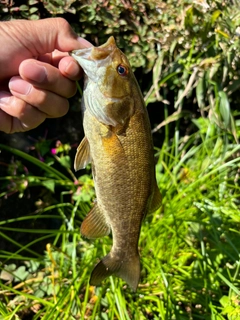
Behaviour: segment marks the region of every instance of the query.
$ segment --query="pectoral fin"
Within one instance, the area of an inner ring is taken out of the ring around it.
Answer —
[[[95,205],[88,214],[84,220],[81,226],[80,230],[82,235],[90,239],[93,239],[105,236],[109,234],[110,232],[110,227],[107,223],[104,215],[100,208],[99,208],[97,204],[95,204]]]
[[[87,164],[91,162],[90,149],[89,143],[86,137],[84,137],[77,149],[77,151],[74,162],[74,167],[75,171],[77,171],[81,169],[84,169],[87,165]]]

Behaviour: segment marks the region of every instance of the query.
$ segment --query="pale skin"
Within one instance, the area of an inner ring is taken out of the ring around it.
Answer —
[[[46,118],[61,117],[67,113],[69,106],[68,99],[76,93],[76,80],[80,79],[82,75],[82,70],[76,61],[68,55],[68,51],[90,47],[90,43],[84,39],[77,36],[73,31],[67,21],[61,18],[52,18],[36,21],[18,20],[12,21],[0,22],[0,68],[0,130],[7,133],[22,132],[33,129],[43,122]]]

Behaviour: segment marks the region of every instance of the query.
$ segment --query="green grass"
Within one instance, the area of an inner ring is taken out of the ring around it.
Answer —
[[[89,209],[90,203],[85,201],[80,197],[76,197],[70,202],[64,202],[62,197],[60,202],[17,218],[0,222],[0,236],[17,248],[14,252],[0,250],[1,261],[0,304],[0,315],[5,319],[26,319],[28,314],[33,319],[157,319],[239,319],[240,315],[239,299],[240,291],[239,269],[240,265],[239,253],[240,233],[239,199],[240,191],[238,180],[239,170],[239,145],[228,142],[233,140],[228,134],[217,129],[208,135],[210,123],[206,127],[187,137],[165,141],[161,150],[156,150],[158,159],[156,168],[158,184],[163,196],[162,208],[153,214],[147,216],[143,223],[139,244],[142,266],[141,282],[136,293],[132,292],[121,279],[110,278],[103,282],[101,287],[91,287],[88,283],[90,273],[97,260],[109,251],[111,244],[110,237],[94,241],[86,241],[80,237],[79,224]],[[59,220],[61,224],[60,229],[36,229],[11,227],[16,220],[27,221],[50,218]],[[34,241],[24,246],[14,240],[14,234],[20,232],[41,234]],[[31,249],[35,242],[47,241],[46,253],[37,253]],[[64,175],[50,172],[48,167],[46,178],[50,174],[55,183],[64,179]],[[67,178],[68,184],[74,195],[74,182]],[[33,159],[19,153],[24,163]],[[9,152],[15,153],[17,151],[4,147]]]
[[[201,6],[202,1],[182,1],[181,5],[176,6],[176,1],[166,1],[162,5],[153,1],[136,1],[135,8],[128,8],[122,16],[123,1],[108,2],[90,1],[91,5],[77,8],[77,21],[84,21],[84,29],[78,22],[76,28],[85,37],[100,44],[110,34],[114,33],[117,40],[129,57],[134,68],[143,67],[142,79],[150,69],[153,75],[152,83],[145,84],[145,104],[158,103],[157,108],[164,108],[164,119],[153,131],[161,130],[165,139],[160,150],[156,149],[156,172],[159,188],[163,196],[162,208],[153,214],[147,215],[143,223],[139,243],[142,264],[141,279],[137,292],[133,293],[121,279],[109,278],[99,287],[91,287],[88,283],[91,271],[98,260],[110,250],[112,238],[108,237],[94,241],[82,239],[79,230],[80,224],[91,207],[94,196],[93,183],[89,172],[77,178],[71,170],[72,162],[68,154],[70,145],[59,145],[59,153],[52,157],[46,150],[51,143],[39,145],[37,150],[44,148],[44,162],[18,150],[0,144],[1,152],[12,157],[12,161],[5,164],[6,175],[0,177],[0,201],[7,201],[17,193],[23,202],[30,201],[36,189],[39,193],[35,208],[15,217],[5,217],[0,210],[0,320],[52,319],[127,320],[132,319],[191,320],[240,320],[240,259],[239,255],[240,229],[239,203],[240,199],[239,175],[240,149],[238,141],[240,124],[239,115],[239,27],[240,23],[239,4],[235,0],[230,6],[220,1],[208,1],[210,8],[204,11]],[[28,15],[25,7],[11,12],[16,17]],[[114,19],[99,13],[107,9]],[[53,3],[55,10],[69,10]],[[131,41],[136,35],[136,20],[139,42]],[[24,237],[31,239],[24,244],[17,240]],[[52,12],[52,7],[43,5],[47,11]],[[189,130],[183,133],[186,123]],[[45,251],[40,249],[44,243]]]

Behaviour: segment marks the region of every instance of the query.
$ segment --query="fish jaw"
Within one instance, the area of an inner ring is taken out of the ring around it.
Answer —
[[[93,116],[105,125],[110,125],[115,127],[118,125],[124,125],[126,122],[134,112],[134,102],[132,98],[132,87],[136,82],[135,78],[131,70],[129,62],[125,56],[117,47],[114,38],[110,37],[108,41],[103,45],[99,47],[93,47],[72,51],[71,55],[80,65],[83,69],[85,74],[84,85],[84,110],[88,109]],[[119,74],[119,67],[127,71],[125,76]]]
[[[95,83],[99,84],[99,80],[103,76],[104,72],[104,68],[111,63],[111,59],[114,54],[114,50],[118,49],[115,42],[114,38],[110,37],[106,43],[99,47],[91,47],[72,51],[70,54],[80,65],[83,69],[88,78]]]
[[[79,64],[83,69],[85,74],[84,77],[84,93],[82,101],[82,107],[83,113],[87,108],[91,114],[105,125],[117,126],[118,122],[112,118],[108,115],[106,110],[108,106],[118,102],[118,99],[110,98],[104,96],[100,89],[99,83],[100,83],[105,71],[104,65],[110,62],[110,55],[103,60],[92,60],[91,54],[93,49],[91,46],[90,48],[77,50],[73,51],[71,55]]]
[[[137,83],[132,72],[130,64],[126,57],[116,45],[114,38],[110,37],[107,42],[103,45],[99,47],[93,47],[76,50],[69,53],[79,64],[83,69],[86,76],[87,74],[88,81],[96,83],[99,87],[102,94],[107,98],[122,98],[126,96],[131,94],[132,88],[132,82]],[[126,68],[126,75],[119,74],[118,69],[119,66]]]
[[[94,60],[92,57],[92,52],[94,47],[89,47],[91,48],[87,48],[73,51],[70,54],[79,64],[82,68],[87,76],[92,82],[97,83],[98,83],[104,71],[104,66],[108,64],[111,58],[111,56],[110,55],[104,59],[98,60]]]

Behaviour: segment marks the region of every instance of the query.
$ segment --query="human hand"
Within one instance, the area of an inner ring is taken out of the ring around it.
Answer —
[[[80,79],[82,75],[82,71],[78,64],[67,52],[91,46],[89,42],[77,36],[73,31],[67,21],[61,18],[51,18],[36,21],[20,20],[0,22],[0,43],[2,44],[0,48],[0,130],[7,133],[22,132],[35,128],[47,118],[64,116],[67,112],[69,107],[67,98],[73,96],[76,92],[76,85],[75,81]]]

